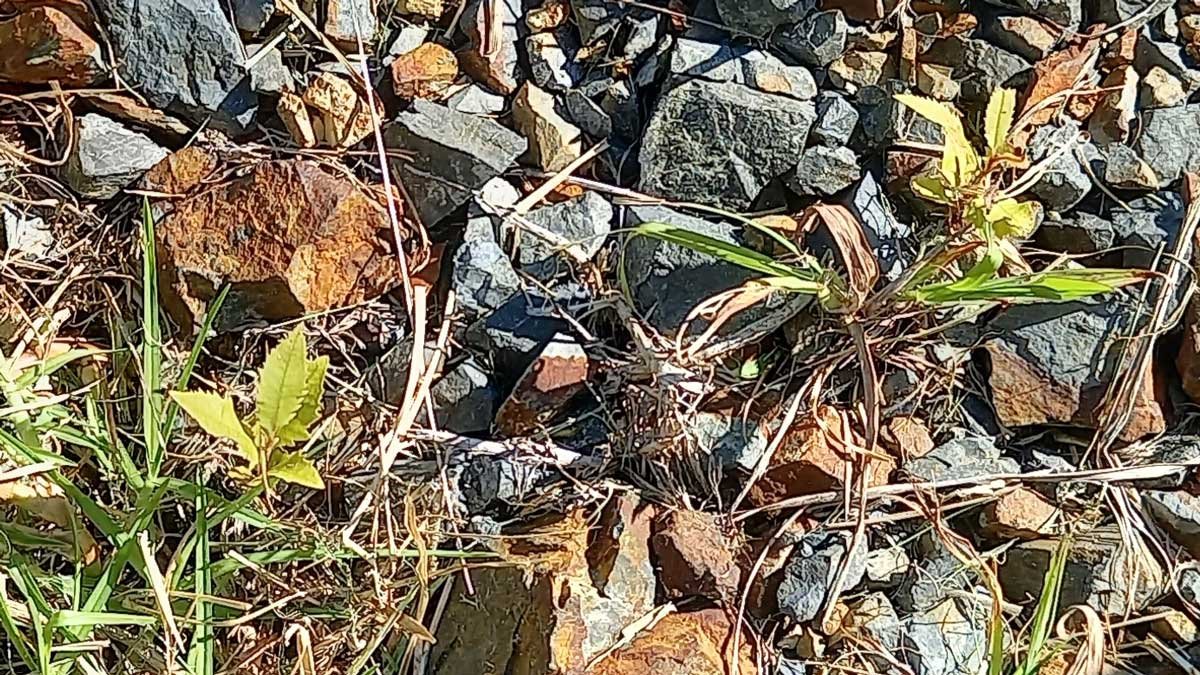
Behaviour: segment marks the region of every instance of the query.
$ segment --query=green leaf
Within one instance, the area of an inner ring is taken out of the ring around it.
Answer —
[[[304,401],[308,371],[306,342],[302,327],[297,327],[269,353],[260,374],[256,412],[257,425],[270,436],[275,436],[286,426],[296,418]]]
[[[955,188],[967,185],[979,175],[980,163],[978,155],[966,137],[962,122],[957,112],[949,105],[932,99],[914,95],[898,94],[894,98],[915,112],[941,127],[944,134],[944,145],[941,163],[941,171],[948,187]]]
[[[324,392],[324,381],[329,361],[327,357],[323,356],[306,363],[307,372],[305,390],[305,395],[295,418],[279,431],[277,437],[282,445],[287,445],[305,440],[309,437],[309,426],[318,418],[321,400]]]
[[[253,466],[257,466],[259,461],[257,448],[237,415],[231,399],[209,392],[186,392],[172,391],[169,396],[196,421],[203,430],[212,435],[234,441],[241,455]]]
[[[268,476],[314,489],[324,489],[324,483],[313,463],[300,452],[291,453],[279,451],[272,455],[271,461],[268,471]]]
[[[808,281],[819,281],[819,272],[782,263],[760,252],[683,228],[676,227],[665,223],[651,222],[637,226],[635,233],[682,246],[717,258],[723,261],[770,276],[799,278]]]
[[[1144,281],[1152,275],[1144,270],[1099,269],[1082,268],[1050,271],[988,280],[981,283],[968,284],[960,280],[954,282],[929,284],[915,290],[910,294],[918,301],[933,304],[968,302],[1031,302],[1042,301],[1061,302],[1070,301],[1110,292],[1120,287]]]
[[[953,203],[953,200],[948,193],[944,182],[937,176],[925,174],[913,177],[910,183],[913,191],[916,195],[928,201],[940,204],[948,205]]]
[[[896,94],[895,99],[915,112],[941,127],[948,135],[953,133],[959,136],[965,136],[961,120],[956,110],[947,104],[925,97],[907,94]]]
[[[1012,126],[1016,107],[1016,90],[1005,88],[999,88],[992,93],[986,110],[985,121],[985,137],[990,155],[996,155],[1006,151],[1008,146],[1007,139]]]
[[[986,217],[997,237],[1025,239],[1031,236],[1038,225],[1041,212],[1041,204],[1034,201],[1020,202],[1007,198],[997,201],[988,211]]]

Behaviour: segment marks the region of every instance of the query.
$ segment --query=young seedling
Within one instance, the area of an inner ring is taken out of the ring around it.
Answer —
[[[237,452],[249,465],[230,473],[236,477],[249,479],[257,475],[269,493],[271,479],[287,481],[320,490],[325,486],[314,464],[300,452],[287,452],[287,448],[309,438],[310,427],[318,417],[328,358],[308,359],[304,332],[297,327],[269,353],[260,372],[255,412],[246,419],[239,418],[232,399],[209,392],[172,391],[171,398],[209,434],[233,441]]]
[[[1147,272],[1137,270],[1089,269],[1058,269],[1032,273],[1012,241],[1030,237],[1038,223],[1042,206],[1034,201],[1019,201],[1001,189],[1000,180],[1003,170],[1021,163],[1008,142],[1016,106],[1015,91],[1002,88],[993,92],[985,113],[984,134],[988,152],[981,157],[967,138],[959,113],[950,105],[920,96],[899,94],[896,100],[942,128],[944,139],[942,155],[936,168],[911,180],[913,192],[925,200],[945,206],[950,238],[966,237],[965,243],[949,249],[948,254],[937,257],[916,274],[909,285],[908,296],[923,303],[935,304],[980,301],[1065,301],[1103,293],[1147,279]],[[941,282],[929,282],[960,259],[977,254],[982,247],[980,258],[960,278]],[[1006,264],[1026,273],[1002,276],[1001,269]]]

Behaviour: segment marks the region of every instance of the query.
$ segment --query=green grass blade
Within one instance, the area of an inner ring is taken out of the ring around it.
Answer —
[[[798,267],[777,261],[763,253],[686,229],[659,222],[642,223],[634,229],[634,233],[681,246],[715,257],[725,262],[769,276],[798,278],[810,281],[820,281],[820,274],[812,270]]]
[[[162,412],[161,369],[162,365],[161,330],[157,277],[155,224],[148,199],[144,199],[142,214],[143,263],[142,288],[143,297],[142,318],[142,416],[143,438],[147,459],[147,477],[152,481],[157,478],[163,461]]]
[[[1069,539],[1064,537],[1060,542],[1051,560],[1043,582],[1043,588],[1036,607],[1029,634],[1029,645],[1024,660],[1013,675],[1036,675],[1045,658],[1043,651],[1049,639],[1056,618],[1064,573],[1071,545]]]
[[[230,286],[226,284],[221,289],[216,296],[209,304],[199,333],[196,337],[180,375],[174,386],[175,390],[185,390],[207,339],[211,334],[213,323],[230,290]],[[179,412],[179,405],[173,400],[169,400],[164,415],[162,430],[163,444],[167,443],[170,439],[175,427],[175,422]]]
[[[28,642],[26,637],[20,630],[9,608],[7,588],[7,578],[0,572],[0,626],[7,638],[8,642],[16,651],[19,657],[27,667],[34,669],[38,667],[38,660],[34,653],[33,648]]]
[[[156,625],[159,621],[157,617],[124,613],[64,610],[59,610],[52,615],[48,625],[52,628],[66,627],[75,628],[82,627],[93,629],[98,626],[137,625],[142,626],[149,626]]]
[[[201,487],[197,490],[194,505],[196,515],[195,534],[193,589],[196,595],[194,616],[196,625],[187,657],[188,669],[195,675],[212,675],[215,669],[214,640],[212,621],[212,608],[205,599],[212,594],[212,581],[210,573],[211,556],[209,532],[207,491]],[[201,473],[197,472],[196,486],[202,486]]]

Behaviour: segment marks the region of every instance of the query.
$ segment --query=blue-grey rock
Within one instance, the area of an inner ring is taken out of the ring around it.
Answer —
[[[924,57],[931,63],[952,67],[952,77],[961,83],[960,100],[967,103],[985,103],[993,91],[1001,87],[1021,88],[1032,72],[1032,65],[1017,55],[981,39],[956,37],[937,40]]]
[[[526,37],[525,43],[531,79],[540,88],[554,92],[561,92],[572,88],[582,76],[581,67],[575,56],[579,48],[573,33],[567,29],[550,32],[536,33]]]
[[[457,91],[446,99],[446,105],[456,111],[476,115],[497,115],[504,111],[506,104],[505,97],[489,92],[478,84],[472,83]]]
[[[777,594],[778,604],[782,612],[798,622],[809,622],[817,616],[832,591],[842,560],[848,553],[848,538],[841,534],[818,531],[805,535],[794,547],[784,568]],[[856,548],[849,554],[850,558],[840,591],[845,592],[860,584],[865,572],[867,550],[865,539],[860,539]]]
[[[862,167],[858,156],[848,148],[842,147],[836,148],[817,145],[805,150],[793,173],[787,180],[787,185],[799,195],[808,196],[830,196],[855,183],[862,176]]]
[[[973,436],[964,436],[947,441],[921,457],[911,459],[903,464],[903,469],[915,480],[929,482],[952,480],[964,480],[979,476],[1017,473],[1020,469],[1019,464],[1013,459],[1004,457],[992,438]]]
[[[1029,192],[1038,198],[1047,210],[1063,212],[1077,205],[1093,189],[1093,182],[1079,159],[1081,154],[1086,157],[1096,151],[1090,144],[1079,138],[1080,129],[1071,123],[1060,126],[1042,126],[1036,130],[1029,144],[1029,153],[1032,161],[1038,162],[1052,156],[1056,156]]]
[[[179,114],[197,124],[207,122],[213,128],[232,134],[244,133],[251,126],[257,106],[257,98],[252,90],[240,39],[218,0],[96,0],[95,6],[103,19],[121,73],[154,107]]]
[[[803,100],[810,100],[816,96],[817,88],[812,74],[805,67],[788,65],[769,53],[740,46],[704,42],[688,39],[679,39],[672,50],[669,65],[672,83],[684,82],[693,78],[700,78],[714,82],[731,82],[745,85],[765,93],[784,95]]]
[[[752,471],[769,443],[768,430],[759,421],[736,414],[702,411],[693,415],[684,431],[700,451],[709,456],[715,457],[724,469],[739,468],[746,471]]]
[[[1067,214],[1060,214],[1051,218],[1046,218],[1035,233],[1037,244],[1047,250],[1075,254],[1084,254],[1107,250],[1121,244],[1121,238],[1112,221],[1095,214],[1080,210],[1075,210]]]
[[[126,128],[117,122],[98,114],[89,113],[77,118],[75,125],[75,141],[63,172],[66,183],[79,195],[95,199],[110,199],[169,154],[146,135]]]
[[[473,192],[511,166],[517,157],[526,151],[527,143],[524,138],[490,119],[456,111],[442,105],[416,98],[408,110],[401,113],[386,131],[385,137],[388,147],[408,151],[409,157],[393,159],[393,168],[401,178],[410,194],[417,198],[416,208],[424,226],[434,225],[468,200]]]
[[[238,30],[252,35],[262,30],[273,15],[276,9],[274,0],[233,0],[232,4],[233,8],[235,23]]]
[[[879,264],[882,277],[888,281],[893,281],[901,275],[913,258],[914,252],[913,232],[910,226],[896,218],[885,193],[871,172],[867,171],[852,192],[846,204],[864,226],[864,232]]]
[[[1143,502],[1154,519],[1169,535],[1179,545],[1195,556],[1200,554],[1200,498],[1184,490],[1161,491],[1157,490],[1144,490],[1141,494]]]
[[[989,651],[987,606],[981,601],[974,604],[968,600],[960,601],[948,598],[933,607],[919,611],[905,619],[900,657],[911,668],[914,675],[982,675],[988,671]]]
[[[815,142],[825,145],[835,147],[848,145],[852,135],[859,122],[859,114],[857,109],[841,95],[833,92],[822,92],[816,102],[816,111],[817,119],[810,133]]]
[[[722,22],[733,30],[759,37],[763,37],[773,29],[780,26],[796,22],[815,9],[817,4],[815,0],[716,0],[715,5]]]
[[[658,41],[658,34],[661,14],[652,14],[642,18],[631,18],[629,33],[622,50],[626,58],[635,59],[652,49]]]
[[[576,247],[588,260],[599,251],[610,231],[614,208],[607,199],[595,192],[586,192],[582,197],[539,208],[528,213],[525,219]],[[522,271],[544,281],[550,281],[573,269],[573,258],[563,251],[559,243],[547,241],[531,231],[524,230],[518,220],[511,229],[517,252],[516,265]]]
[[[414,24],[407,24],[400,29],[388,47],[388,56],[391,60],[400,55],[414,50],[422,44],[427,41],[429,31],[428,27]]]
[[[493,214],[498,210],[512,207],[520,197],[518,191],[503,179],[493,178],[482,188],[480,197],[470,207],[462,244],[455,252],[452,260],[451,283],[459,305],[472,317],[487,314],[499,308],[521,289],[521,282],[498,238],[498,217]]]
[[[988,0],[989,3],[1001,7],[1015,9],[1027,14],[1045,19],[1061,27],[1073,30],[1080,29],[1083,18],[1083,8],[1081,0]]]
[[[1093,0],[1087,4],[1092,21],[1101,21],[1111,25],[1120,24],[1136,28],[1149,21],[1175,3],[1174,0]]]
[[[563,97],[563,106],[565,110],[565,116],[586,134],[594,138],[603,139],[609,137],[613,131],[613,123],[612,116],[599,104],[587,95],[583,90],[576,88],[566,92]]]
[[[508,455],[490,456],[481,454],[472,456],[461,468],[456,468],[451,474],[457,497],[468,515],[492,512],[498,508],[515,507],[527,501],[553,474],[545,465],[524,462]]]
[[[698,202],[740,210],[749,208],[767,184],[793,167],[805,146],[809,131],[816,117],[813,103],[785,96],[766,94],[737,83],[692,80],[678,85],[661,96],[646,131],[639,157],[642,173],[640,187],[644,192],[671,199]]]
[[[931,144],[942,144],[943,134],[940,127],[915,112],[895,99],[896,94],[909,93],[906,85],[898,80],[889,80],[880,85],[863,86],[857,93],[855,100],[863,132],[862,137],[867,149],[881,150],[901,142],[913,142]]]
[[[548,298],[532,289],[527,289],[510,296],[500,307],[468,326],[465,337],[467,347],[483,358],[483,363],[488,364],[497,384],[511,385],[524,373],[555,335],[572,331],[569,325],[558,316],[558,311],[571,311],[570,305],[555,298]]]
[[[1159,185],[1159,180],[1151,167],[1130,147],[1120,143],[1113,143],[1098,152],[1099,158],[1093,165],[1100,164],[1104,182],[1112,187],[1127,190],[1156,190]]]
[[[279,48],[273,48],[258,59],[250,69],[251,86],[254,91],[261,94],[277,95],[285,91],[292,91],[295,87],[295,80],[292,72],[284,63]],[[262,45],[247,45],[247,55],[254,57]]]
[[[435,417],[438,428],[460,434],[468,435],[489,432],[498,403],[498,396],[488,374],[473,358],[469,357],[445,373],[430,389]]]
[[[1128,209],[1116,204],[1110,216],[1120,246],[1134,247],[1122,251],[1124,266],[1129,267],[1147,268],[1152,264],[1158,249],[1165,247],[1168,252],[1175,242],[1183,222],[1184,206],[1181,198],[1176,192],[1161,192],[1127,201]]]
[[[1144,26],[1140,32],[1135,55],[1134,65],[1139,73],[1147,73],[1156,65],[1181,82],[1186,94],[1190,95],[1200,89],[1200,72],[1192,67],[1193,62],[1180,44],[1153,39],[1149,26]]]
[[[1200,142],[1196,142],[1196,130],[1200,128],[1200,104],[1191,104],[1172,108],[1161,108],[1144,111],[1141,116],[1141,127],[1132,148],[1148,163],[1160,180],[1160,187],[1164,187],[1178,180],[1184,172],[1200,171]]]
[[[777,45],[805,65],[816,67],[825,67],[840,57],[846,50],[848,26],[842,10],[830,10],[811,14],[791,27],[776,34],[774,38]]]
[[[981,581],[977,573],[957,559],[933,533],[928,532],[917,538],[911,557],[913,561],[893,597],[896,608],[903,614],[927,611],[937,606],[952,595],[960,596],[979,586]]]

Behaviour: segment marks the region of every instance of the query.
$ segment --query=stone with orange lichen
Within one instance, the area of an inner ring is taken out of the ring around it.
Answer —
[[[320,73],[309,85],[302,95],[303,102],[319,115],[319,131],[316,118],[313,125],[318,143],[336,147],[349,147],[367,137],[373,130],[373,117],[366,102],[347,79],[331,73]],[[377,109],[375,119],[382,119],[382,110]]]
[[[75,22],[69,14],[55,7],[43,6],[30,8],[13,18],[0,22],[0,82],[42,84],[57,80],[63,87],[84,87],[96,81],[102,73],[101,51],[98,43]]]
[[[993,536],[1005,538],[1036,539],[1054,533],[1055,518],[1058,512],[1058,508],[1036,492],[1024,487],[1019,487],[1014,490],[1004,493],[985,507],[981,519],[984,531]]]
[[[814,415],[797,420],[787,432],[785,438],[773,457],[769,469],[753,487],[751,495],[757,504],[768,504],[786,498],[832,490],[842,485],[855,460],[855,452],[862,452],[864,441],[852,431],[847,439],[843,427],[843,413],[832,406],[821,406]],[[866,459],[867,485],[874,486],[886,484],[891,473],[896,467],[896,460],[877,451]]]
[[[528,435],[541,429],[557,413],[562,412],[575,396],[585,390],[589,371],[589,360],[587,354],[573,338],[567,335],[557,334],[544,348],[518,381],[513,390],[497,412],[495,427],[500,434],[509,437]]]
[[[882,430],[882,440],[901,457],[920,457],[932,450],[935,446],[927,426],[921,419],[913,416],[900,415],[887,420]]]
[[[736,658],[739,672],[745,675],[757,675],[758,671],[751,647],[753,639],[744,633],[738,643],[738,653],[733,652],[733,626],[726,611],[715,608],[679,614],[670,614],[653,626],[639,633],[629,645],[618,650],[603,660],[590,672],[595,675],[728,675]]]
[[[348,179],[330,174],[313,162],[298,160],[260,162],[226,180],[204,184],[202,188],[188,191],[189,183],[214,174],[218,163],[198,150],[169,157],[147,175],[146,188],[171,193],[189,192],[184,198],[155,205],[164,214],[157,227],[159,278],[165,306],[186,327],[203,314],[205,306],[223,284],[232,284],[231,292],[218,317],[217,327],[227,327],[248,317],[276,320],[351,304],[384,293],[399,282],[399,265],[384,236],[390,227],[385,211]]]
[[[453,52],[436,43],[424,43],[417,48],[399,55],[391,65],[391,74],[396,95],[405,98],[418,98],[430,100],[442,100],[449,95],[451,86],[459,74],[458,60]]]

